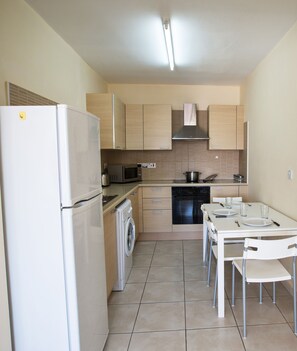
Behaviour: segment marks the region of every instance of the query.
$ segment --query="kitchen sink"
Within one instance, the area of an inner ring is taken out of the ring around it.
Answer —
[[[109,202],[114,199],[114,198],[118,196],[119,195],[103,195],[102,197],[102,201],[103,205],[107,204]]]

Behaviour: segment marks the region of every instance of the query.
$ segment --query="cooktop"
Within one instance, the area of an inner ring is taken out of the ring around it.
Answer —
[[[176,179],[172,181],[175,183],[180,183],[191,184],[204,183],[211,182],[213,181],[208,181],[200,180],[197,182],[187,182],[186,180],[182,179]]]

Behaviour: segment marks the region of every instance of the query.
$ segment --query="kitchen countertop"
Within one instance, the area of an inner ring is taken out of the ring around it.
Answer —
[[[245,186],[248,184],[245,182],[239,182],[232,179],[215,179],[214,181],[207,183],[187,183],[181,182],[179,183],[173,180],[160,180],[144,181],[122,184],[117,184],[113,183],[107,187],[103,187],[103,195],[116,195],[118,196],[103,206],[103,213],[105,213],[119,204],[123,201],[140,186],[144,187],[149,186],[183,186],[187,187],[200,186],[232,186],[234,185]]]

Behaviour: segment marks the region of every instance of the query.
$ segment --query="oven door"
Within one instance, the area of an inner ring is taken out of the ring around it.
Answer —
[[[174,225],[183,224],[203,224],[203,216],[202,212],[200,208],[203,203],[209,203],[210,199],[209,191],[209,187],[172,187],[172,222]]]

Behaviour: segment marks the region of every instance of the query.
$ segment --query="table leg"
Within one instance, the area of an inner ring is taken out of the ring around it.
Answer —
[[[208,241],[207,234],[207,225],[205,220],[203,220],[203,263],[206,264],[207,250],[207,239]]]
[[[218,274],[218,317],[223,318],[225,315],[225,309],[224,288],[224,239],[222,235],[218,235],[218,256],[217,260]]]

